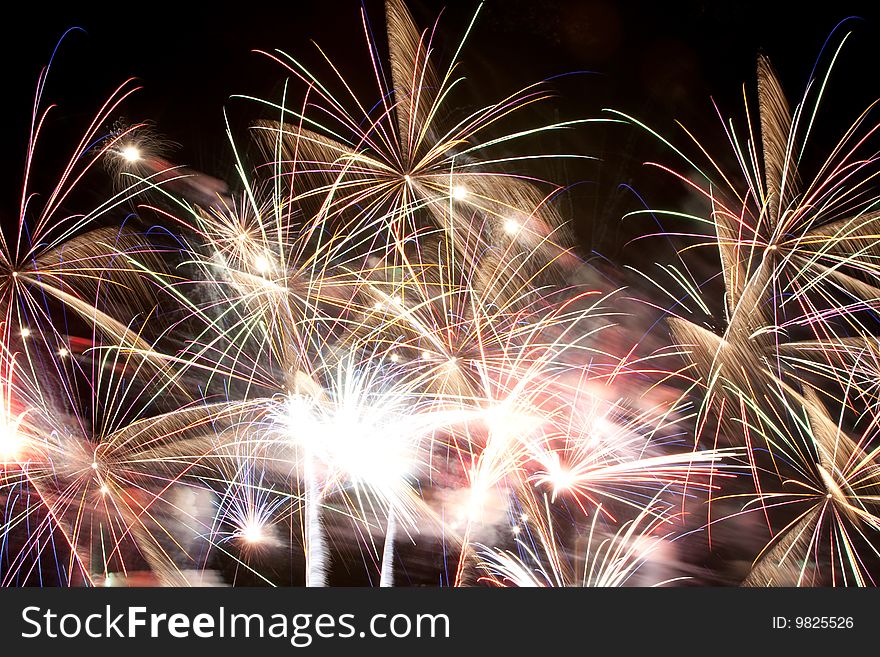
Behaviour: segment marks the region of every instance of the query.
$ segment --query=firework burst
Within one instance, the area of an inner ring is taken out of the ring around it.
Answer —
[[[828,77],[815,78],[793,110],[767,58],[758,59],[757,103],[746,103],[745,129],[723,124],[736,164],[727,170],[688,132],[698,157],[651,131],[689,167],[686,174],[660,164],[702,198],[704,214],[666,213],[708,229],[682,235],[678,263],[659,263],[679,289],[641,273],[652,289],[629,289],[600,280],[579,256],[556,200],[565,188],[529,173],[546,158],[586,158],[584,154],[517,155],[520,145],[542,133],[602,123],[585,119],[521,128],[535,105],[554,96],[548,83],[533,84],[475,110],[463,111],[462,55],[473,21],[442,60],[440,22],[422,32],[401,0],[386,1],[387,61],[361,10],[371,91],[360,92],[322,48],[323,76],[281,50],[266,54],[288,77],[278,100],[247,98],[260,113],[248,140],[227,128],[235,174],[224,182],[168,161],[154,127],[141,124],[104,130],[133,88],[122,85],[96,115],[40,207],[28,181],[45,115],[40,76],[16,233],[0,235],[0,500],[0,580],[4,585],[134,583],[169,585],[237,583],[328,585],[347,578],[387,586],[423,581],[445,585],[588,586],[671,585],[691,576],[709,559],[700,541],[734,518],[759,515],[768,529],[741,584],[874,584],[878,551],[876,275],[878,206],[870,110],[860,115],[813,170],[806,156]],[[109,199],[83,214],[67,212],[99,161],[115,180]],[[705,283],[693,273],[698,247],[712,248],[714,270]],[[118,228],[115,217],[133,203],[139,216]],[[652,290],[676,301],[664,309]],[[618,112],[612,120],[647,125]],[[739,505],[723,518],[713,508]],[[148,220],[163,230],[138,231]],[[636,300],[662,314],[643,313]]]

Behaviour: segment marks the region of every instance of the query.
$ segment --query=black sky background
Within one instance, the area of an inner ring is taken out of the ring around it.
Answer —
[[[744,1],[614,2],[607,0],[489,0],[461,57],[469,91],[455,98],[464,105],[489,103],[531,82],[573,72],[552,82],[559,98],[520,115],[516,128],[568,119],[599,117],[607,106],[632,114],[682,142],[673,122],[678,118],[724,160],[728,151],[710,100],[714,98],[726,116],[742,116],[742,84],[753,90],[755,57],[760,50],[770,56],[791,99],[799,98],[820,49],[834,27],[847,16],[861,17],[848,23],[854,33],[835,72],[814,140],[831,145],[869,102],[880,96],[880,77],[876,47],[880,33],[880,3],[784,3]],[[319,43],[368,101],[376,99],[356,0],[327,0],[320,2],[149,4],[93,3],[52,8],[37,2],[20,5],[0,44],[3,65],[4,119],[0,133],[2,178],[0,222],[15,221],[33,93],[37,76],[65,29],[79,27],[60,47],[45,95],[58,104],[35,164],[38,183],[55,175],[68,146],[111,90],[134,75],[144,87],[122,110],[129,121],[151,120],[161,136],[178,145],[171,159],[231,181],[232,159],[224,131],[224,106],[243,143],[245,126],[262,115],[254,105],[228,98],[235,93],[277,99],[285,71],[253,49],[282,49],[313,66],[320,63],[310,39]],[[543,139],[536,149],[587,154],[601,159],[589,165],[549,165],[538,173],[551,180],[575,185],[564,203],[586,253],[595,249],[621,261],[639,259],[643,246],[626,244],[646,227],[627,225],[620,218],[640,203],[622,184],[631,185],[653,207],[682,206],[686,191],[641,164],[662,152],[654,140],[633,127],[597,124]],[[434,0],[413,0],[410,4],[419,25],[427,28],[443,8],[438,43],[449,54],[456,46],[478,3]],[[383,48],[384,14],[381,0],[363,2]],[[97,179],[90,186],[97,199],[103,191]]]

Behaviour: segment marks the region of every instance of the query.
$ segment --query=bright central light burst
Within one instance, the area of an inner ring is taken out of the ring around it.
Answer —
[[[241,528],[240,537],[246,542],[252,544],[262,542],[265,538],[265,531],[262,523],[255,520],[250,520]]]
[[[254,258],[253,264],[254,268],[259,274],[263,275],[269,272],[271,268],[271,263],[268,257],[264,255],[259,255]]]
[[[142,156],[139,148],[133,145],[129,145],[122,149],[121,154],[124,160],[129,163],[135,163],[141,160]]]
[[[0,460],[5,461],[12,461],[17,460],[20,456],[24,441],[16,430],[5,429],[0,432]]]
[[[459,201],[466,199],[468,195],[468,191],[467,188],[461,185],[452,186],[451,195],[454,200]]]
[[[504,221],[503,227],[505,232],[510,235],[515,235],[520,231],[521,227],[520,223],[516,220],[512,218],[509,218]]]

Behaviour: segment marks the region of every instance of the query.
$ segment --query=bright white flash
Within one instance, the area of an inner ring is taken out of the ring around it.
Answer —
[[[129,145],[122,149],[121,154],[124,160],[129,163],[135,163],[141,160],[142,156],[140,151],[137,147],[133,145]]]
[[[291,443],[302,449],[329,471],[341,474],[355,484],[365,486],[386,499],[396,498],[415,465],[414,452],[414,441],[418,432],[404,426],[407,415],[400,411],[404,400],[394,392],[376,393],[375,380],[348,367],[341,367],[326,399],[319,401],[305,395],[290,395],[287,401],[287,422]]]
[[[0,458],[4,461],[17,460],[20,456],[24,441],[17,431],[11,428],[5,428],[0,431]]]
[[[271,263],[269,259],[264,255],[259,255],[254,258],[253,265],[255,270],[260,274],[266,274],[271,268]]]
[[[256,520],[250,520],[242,527],[239,533],[240,536],[246,543],[253,544],[261,542],[265,539],[265,532],[263,524]]]
[[[509,235],[516,235],[520,231],[521,227],[520,223],[516,220],[512,218],[509,218],[504,221],[503,228],[505,232]]]
[[[552,487],[552,494],[553,498],[560,494],[571,490],[577,482],[577,477],[570,467],[562,464],[557,453],[553,452],[545,464],[546,472],[540,478]]]
[[[569,490],[575,482],[575,475],[567,468],[561,467],[550,474],[550,480],[554,489],[554,493],[557,493]]]

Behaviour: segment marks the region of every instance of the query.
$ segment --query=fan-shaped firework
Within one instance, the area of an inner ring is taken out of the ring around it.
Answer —
[[[828,77],[810,80],[803,99],[792,112],[768,59],[758,58],[758,109],[760,140],[755,137],[747,107],[748,131],[744,142],[731,124],[725,128],[740,168],[734,175],[710,161],[711,169],[694,171],[706,184],[690,183],[711,208],[708,217],[688,217],[709,225],[712,233],[705,241],[717,249],[724,281],[724,321],[721,335],[672,309],[671,332],[693,365],[694,382],[703,400],[698,426],[706,438],[746,445],[758,504],[746,504],[745,509],[761,509],[775,538],[761,555],[745,584],[865,584],[870,580],[868,560],[875,559],[872,479],[874,469],[872,384],[864,382],[864,367],[868,367],[875,323],[871,312],[877,301],[875,249],[876,198],[871,190],[877,159],[867,146],[876,127],[869,124],[870,106],[843,135],[811,179],[804,165],[809,140]],[[794,515],[791,502],[810,500],[815,493],[818,506]],[[851,427],[864,435],[856,441],[848,436]],[[689,285],[686,293],[698,294],[699,285]],[[835,61],[846,38],[842,38],[831,62]]]

